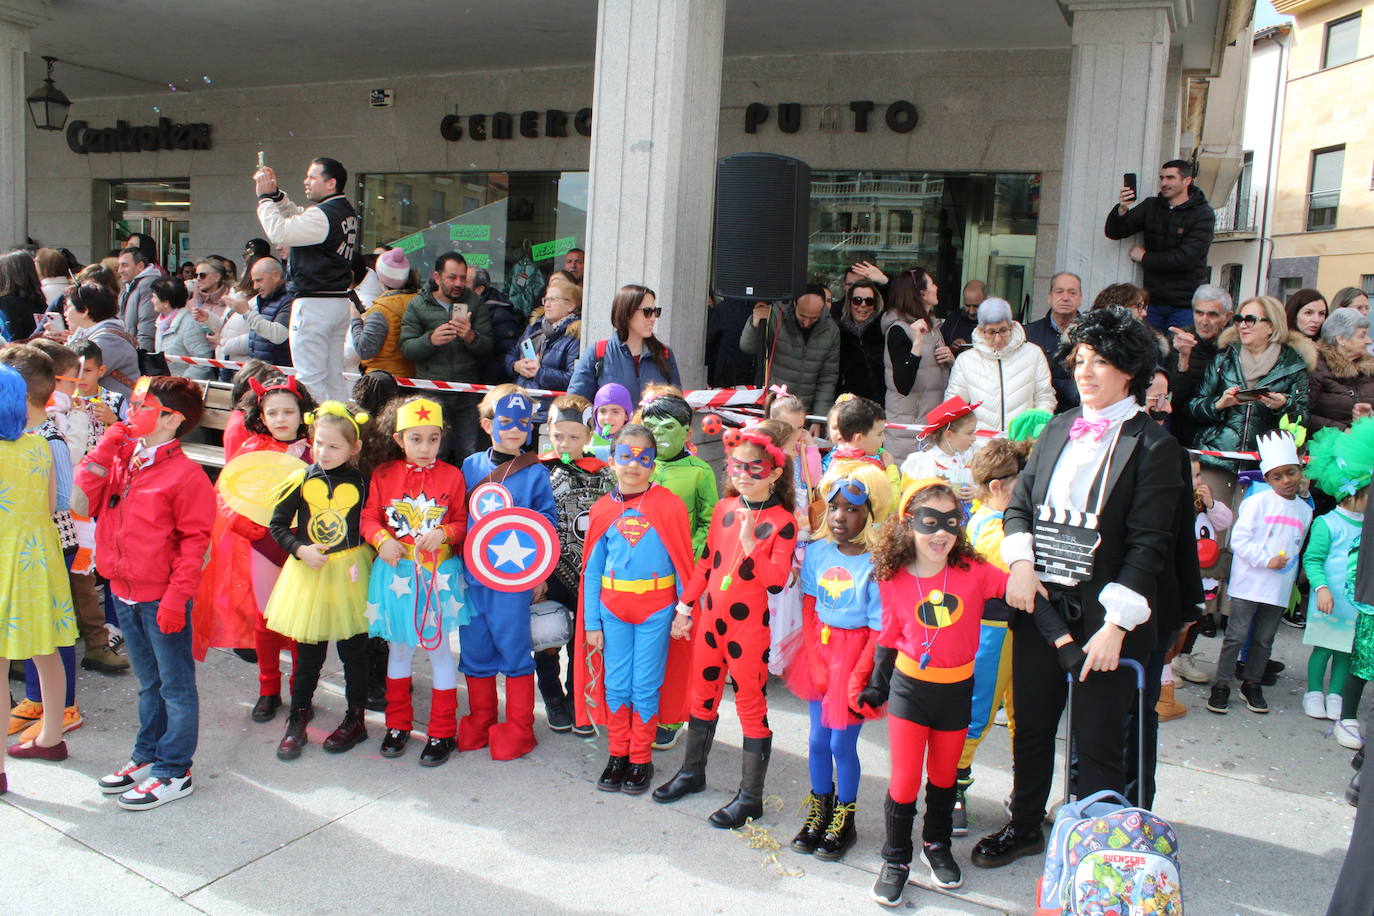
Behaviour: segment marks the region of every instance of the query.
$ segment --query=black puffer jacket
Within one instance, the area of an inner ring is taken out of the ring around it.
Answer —
[[[1107,238],[1119,240],[1141,233],[1140,244],[1147,250],[1142,262],[1144,287],[1149,292],[1151,305],[1180,309],[1189,307],[1194,291],[1209,279],[1206,263],[1214,233],[1215,215],[1201,190],[1192,186],[1187,201],[1172,209],[1161,195],[1147,198],[1122,217],[1115,205],[1108,213],[1104,229]]]

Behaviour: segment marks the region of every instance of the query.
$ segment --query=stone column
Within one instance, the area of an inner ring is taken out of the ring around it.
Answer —
[[[1178,0],[1068,0],[1064,5],[1072,23],[1071,77],[1055,267],[1082,276],[1085,307],[1106,284],[1129,281],[1140,284],[1141,269],[1127,257],[1131,242],[1111,241],[1103,233],[1104,218],[1118,196],[1124,173],[1136,172],[1140,199],[1156,192],[1165,109],[1170,37],[1174,31],[1188,24],[1189,3]]]
[[[46,0],[0,0],[0,250],[6,250],[25,243],[27,235],[26,136],[29,118],[25,98],[34,87],[25,85],[25,60],[29,45],[29,30],[49,18]]]
[[[614,337],[609,306],[619,286],[636,282],[654,289],[664,310],[655,334],[673,349],[687,388],[704,385],[703,349],[709,274],[714,177],[719,119],[725,0],[601,0],[599,8],[591,143],[587,257],[582,338],[585,346],[598,339]]]

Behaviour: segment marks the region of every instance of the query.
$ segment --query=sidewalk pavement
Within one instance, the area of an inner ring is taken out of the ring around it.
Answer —
[[[670,807],[593,788],[605,760],[605,743],[551,733],[538,716],[540,746],[525,760],[496,764],[482,751],[456,755],[438,770],[419,768],[415,741],[400,760],[379,757],[382,717],[369,713],[370,741],[342,756],[326,755],[318,744],[342,715],[341,677],[335,659],[326,670],[305,755],[284,764],[273,756],[285,719],[254,726],[247,715],[256,694],[256,670],[228,653],[214,652],[199,670],[202,716],[194,796],[151,812],[127,813],[97,791],[94,780],[127,759],[135,724],[135,680],[82,674],[78,699],[88,723],[68,736],[72,756],[64,765],[8,760],[11,791],[0,799],[0,832],[7,854],[5,913],[210,914],[331,912],[670,913],[827,914],[882,911],[867,895],[878,869],[887,763],[885,727],[869,725],[860,740],[865,772],[859,798],[859,842],[841,863],[820,862],[785,848],[799,826],[798,808],[807,791],[805,706],[775,682],[770,719],[776,734],[767,791],[775,797],[755,839],[712,828],[705,820],[736,788],[740,763],[738,722],[728,701],[710,762],[707,790]],[[1307,652],[1297,631],[1283,627],[1275,651],[1289,666],[1268,694],[1274,712],[1260,717],[1235,704],[1227,717],[1205,712],[1205,687],[1180,685],[1189,715],[1162,726],[1157,810],[1180,832],[1187,913],[1210,916],[1324,913],[1349,837],[1354,811],[1341,798],[1352,755],[1329,738],[1329,724],[1306,718],[1299,708]],[[955,893],[935,891],[918,862],[901,911],[929,914],[1029,914],[1042,860],[1038,855],[990,872],[968,865],[968,852],[981,834],[1000,828],[1011,783],[1008,732],[997,727],[980,748],[970,800],[971,834],[954,842],[966,885]],[[657,755],[658,783],[677,769],[681,747]],[[428,707],[428,685],[417,671],[417,713]],[[1220,641],[1203,639],[1198,654],[1214,660]]]

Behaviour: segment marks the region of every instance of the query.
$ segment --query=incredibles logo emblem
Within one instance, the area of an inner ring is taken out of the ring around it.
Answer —
[[[951,626],[960,620],[965,609],[964,603],[960,597],[946,593],[931,593],[916,609],[917,619],[923,626],[934,629]]]

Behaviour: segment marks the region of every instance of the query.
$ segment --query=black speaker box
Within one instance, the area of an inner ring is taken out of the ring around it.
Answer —
[[[718,297],[771,301],[793,299],[805,286],[809,219],[810,169],[804,162],[790,157],[764,153],[741,153],[721,158],[718,163],[715,194],[715,221],[713,255],[713,290]]]

